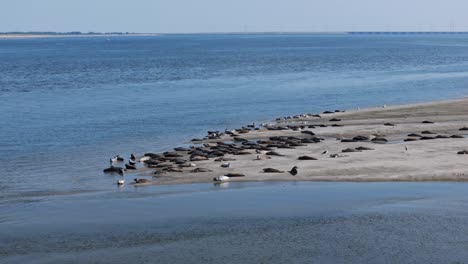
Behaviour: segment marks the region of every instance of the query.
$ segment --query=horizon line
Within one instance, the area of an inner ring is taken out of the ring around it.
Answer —
[[[0,35],[197,35],[204,34],[208,35],[225,34],[432,34],[459,34],[468,33],[468,31],[372,31],[367,31],[246,31],[206,32],[200,31],[202,32],[119,32],[115,31],[109,32],[97,32],[89,31],[91,32],[71,31],[8,31],[0,32]]]

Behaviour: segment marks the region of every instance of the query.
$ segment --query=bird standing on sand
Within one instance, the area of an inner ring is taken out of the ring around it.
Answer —
[[[230,180],[228,179],[231,177],[225,176],[221,176],[213,178],[213,181],[217,182],[224,181]]]
[[[299,167],[295,166],[289,171],[288,171],[291,175],[296,176],[298,172],[297,168]]]

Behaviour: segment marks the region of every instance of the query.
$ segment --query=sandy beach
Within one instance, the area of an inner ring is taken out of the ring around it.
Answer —
[[[461,151],[468,150],[468,145],[465,136],[468,132],[462,129],[468,125],[468,98],[455,100],[357,110],[348,110],[330,113],[321,113],[317,116],[307,114],[277,119],[273,122],[254,128],[233,130],[235,135],[229,135],[220,130],[221,135],[211,134],[211,140],[207,136],[201,141],[194,141],[191,149],[157,154],[145,161],[136,164],[138,177],[149,179],[151,184],[167,184],[213,182],[213,178],[234,173],[245,175],[241,177],[230,177],[225,181],[464,181],[468,180],[468,155],[457,154]],[[294,176],[288,172],[293,166],[297,166],[298,173]],[[281,171],[270,173],[263,172],[266,167]],[[308,156],[310,160],[298,160],[302,156]],[[230,163],[228,168],[220,166],[225,163]],[[225,161],[214,161],[221,158]],[[271,155],[276,153],[282,156]]]

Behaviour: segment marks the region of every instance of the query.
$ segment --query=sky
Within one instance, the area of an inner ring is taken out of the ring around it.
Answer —
[[[0,0],[0,31],[46,31],[67,32],[72,31],[162,33],[232,32],[276,32],[353,31],[468,31],[468,0]]]

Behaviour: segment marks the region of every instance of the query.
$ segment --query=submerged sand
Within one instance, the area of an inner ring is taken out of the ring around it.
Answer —
[[[187,161],[197,166],[195,167],[180,168],[173,163],[160,159],[159,164],[172,164],[173,168],[183,172],[168,172],[158,168],[148,168],[139,163],[137,172],[141,178],[151,179],[151,184],[167,184],[212,182],[213,178],[230,173],[241,173],[246,177],[230,178],[229,181],[464,181],[468,180],[468,155],[461,155],[457,153],[468,148],[468,140],[464,138],[450,138],[454,135],[468,135],[468,131],[459,130],[468,125],[468,98],[429,103],[356,110],[326,114],[321,113],[319,117],[309,116],[305,117],[282,119],[272,122],[270,127],[303,127],[303,129],[271,130],[260,127],[256,130],[252,129],[247,133],[237,135],[252,142],[267,140],[275,136],[285,136],[299,138],[323,138],[321,142],[307,144],[290,148],[271,148],[284,156],[273,156],[269,159],[257,160],[258,153],[253,149],[245,149],[252,154],[242,155],[225,154],[224,158],[232,159],[230,168],[223,168],[219,165],[226,162],[216,162],[214,157],[204,161]],[[192,146],[209,149],[202,145],[209,143],[211,148],[219,142],[234,143],[232,135],[224,135],[219,139],[205,139]],[[348,139],[357,136],[364,136],[370,139],[357,142],[343,142],[339,139]],[[369,147],[373,150],[344,153],[345,148]],[[263,168],[271,168],[286,171],[282,173],[264,173]],[[384,137],[389,141],[377,143],[370,140],[376,137]],[[298,174],[294,176],[287,172],[294,166],[298,166]],[[420,137],[408,137],[411,132],[430,138],[423,141]],[[178,151],[182,158],[190,160],[190,155],[185,151]],[[298,160],[298,157],[306,155],[318,160]],[[210,170],[209,172],[190,172],[197,167]],[[303,133],[303,131],[312,131],[315,136]],[[429,131],[435,134],[424,134],[423,131]],[[416,141],[404,141],[409,138],[413,138]],[[342,121],[330,121],[338,118]],[[238,141],[236,145],[243,146]],[[334,124],[341,126],[330,126]]]

